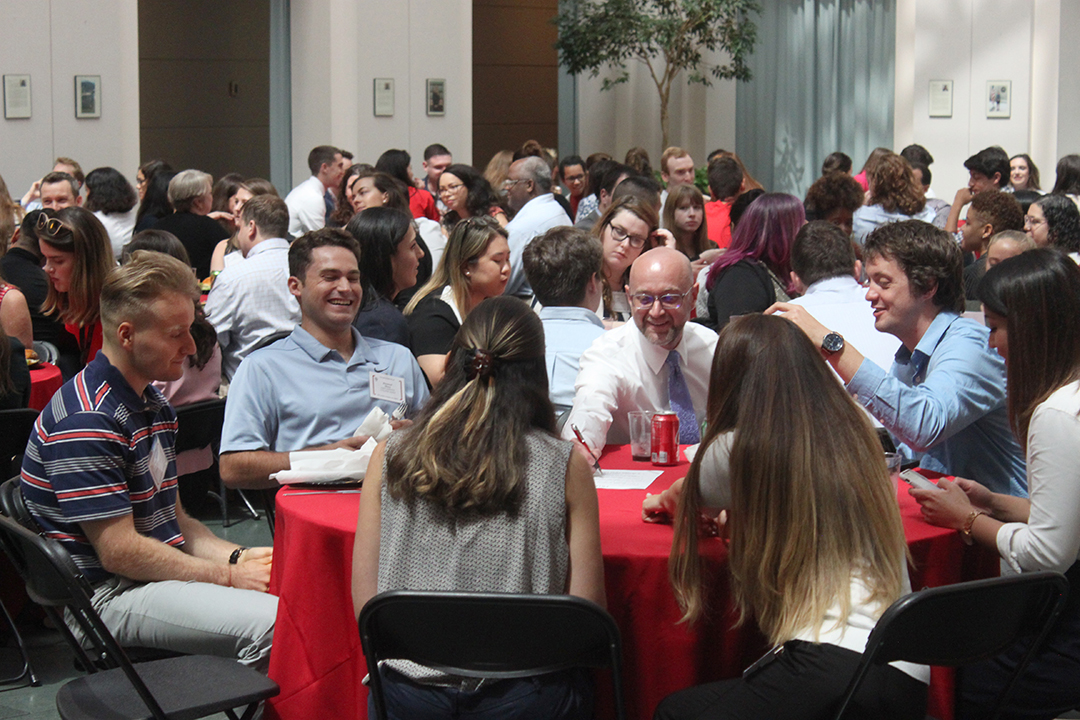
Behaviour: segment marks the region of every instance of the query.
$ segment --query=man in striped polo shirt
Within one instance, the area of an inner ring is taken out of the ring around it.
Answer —
[[[100,293],[104,343],[95,360],[62,387],[36,421],[22,467],[22,489],[29,509],[48,537],[61,541],[94,588],[94,605],[120,644],[233,657],[263,671],[268,667],[277,600],[267,593],[272,549],[243,548],[221,539],[185,513],[178,499],[174,444],[177,427],[176,414],[151,381],[179,380],[195,347],[190,331],[199,292],[190,268],[163,253],[138,252],[128,264],[112,271]]]

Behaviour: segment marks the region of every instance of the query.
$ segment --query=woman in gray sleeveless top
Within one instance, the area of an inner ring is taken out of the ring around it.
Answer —
[[[363,486],[353,560],[353,595],[356,614],[376,593],[394,589],[560,594],[569,593],[605,605],[596,493],[589,463],[566,442],[556,438],[554,412],[549,401],[542,326],[537,315],[518,299],[504,296],[485,300],[470,313],[455,337],[444,376],[413,426],[395,433],[373,454]],[[391,661],[380,668],[391,718],[449,717],[466,710],[470,718],[532,717],[541,718],[591,718],[592,691],[583,672],[566,672],[519,680],[491,681],[456,677],[407,662]]]

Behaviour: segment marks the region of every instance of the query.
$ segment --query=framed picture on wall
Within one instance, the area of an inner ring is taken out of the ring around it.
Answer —
[[[953,80],[931,80],[929,83],[929,95],[928,108],[930,117],[943,117],[948,118],[952,116]]]
[[[986,118],[1011,118],[1011,81],[1005,80],[993,80],[987,82],[986,107]]]
[[[31,101],[30,74],[22,75],[4,75],[4,110],[6,119],[26,119],[31,117]]]
[[[101,118],[101,77],[97,75],[81,75],[75,77],[75,118]]]
[[[426,82],[427,115],[432,116],[441,116],[445,115],[445,79],[433,79],[429,78]]]
[[[391,78],[374,78],[374,116],[393,116],[395,99],[394,90],[394,80]]]

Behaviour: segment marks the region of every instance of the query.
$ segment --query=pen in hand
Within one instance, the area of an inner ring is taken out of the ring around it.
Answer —
[[[571,424],[571,427],[577,439],[584,447],[589,454],[593,461],[593,466],[597,473],[597,474],[604,475],[599,465],[598,460],[593,454],[591,450],[585,441],[580,431],[575,425]]]

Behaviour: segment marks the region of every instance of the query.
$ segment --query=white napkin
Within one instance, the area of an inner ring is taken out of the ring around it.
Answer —
[[[386,438],[392,430],[389,416],[377,406],[372,408],[363,422],[354,433],[354,437],[367,435],[369,438],[358,451],[339,448],[332,450],[289,452],[290,469],[272,474],[269,479],[278,480],[279,484],[304,483],[332,483],[336,481],[354,481],[363,479],[370,459],[377,444]]]
[[[376,442],[380,442],[386,439],[392,431],[391,420],[391,416],[387,414],[378,406],[374,406],[361,424],[354,433],[354,437],[366,435],[372,437]]]
[[[687,461],[692,463],[700,447],[700,442],[686,447],[683,451]]]

